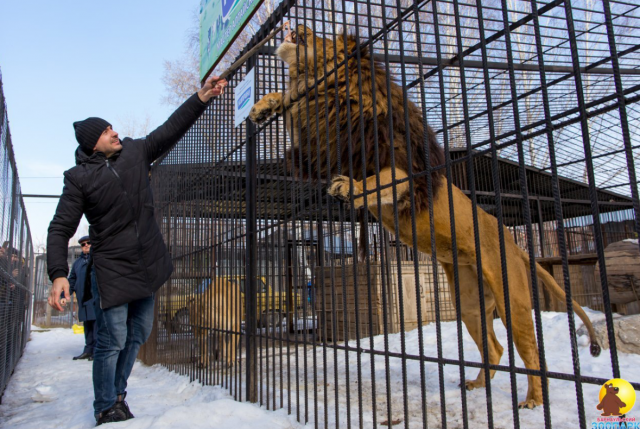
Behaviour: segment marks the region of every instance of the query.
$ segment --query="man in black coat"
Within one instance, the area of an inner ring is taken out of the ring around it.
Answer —
[[[93,361],[94,409],[97,424],[120,421],[133,417],[125,401],[127,381],[140,347],[149,336],[153,323],[153,295],[169,277],[173,269],[170,257],[154,216],[154,208],[149,175],[151,163],[172,148],[203,113],[210,99],[222,93],[227,81],[212,77],[201,89],[178,108],[165,123],[143,139],[137,140],[126,138],[121,141],[109,123],[99,117],[73,123],[79,147],[76,151],[76,166],[64,173],[64,189],[48,232],[47,245],[48,274],[53,283],[48,301],[51,306],[61,311],[60,296],[69,297],[67,251],[69,239],[74,235],[83,213],[90,224],[91,257],[93,265],[89,276],[91,292],[85,298],[95,296],[94,308],[96,315],[97,339]]]
[[[96,320],[94,308],[94,297],[88,299],[84,299],[86,272],[87,268],[90,263],[90,252],[91,244],[89,236],[82,236],[78,242],[82,250],[82,254],[77,258],[72,267],[68,279],[70,287],[70,294],[75,293],[78,304],[78,320],[83,322],[85,341],[85,346],[83,352],[79,355],[72,358],[76,360],[86,359],[93,360],[93,353],[96,340],[95,320]]]

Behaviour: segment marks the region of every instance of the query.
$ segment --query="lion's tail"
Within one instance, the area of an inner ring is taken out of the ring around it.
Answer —
[[[598,343],[596,333],[590,320],[580,305],[574,300],[572,300],[573,304],[573,311],[577,314],[584,324],[588,331],[590,339],[590,352],[593,357],[598,356],[601,352],[601,348]],[[559,286],[554,277],[537,263],[536,264],[536,271],[538,277],[547,289],[553,296],[563,302],[566,302],[566,295],[563,289]]]

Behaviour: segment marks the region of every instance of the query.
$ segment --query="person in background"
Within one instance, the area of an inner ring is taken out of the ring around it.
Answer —
[[[21,257],[18,249],[11,247],[8,241],[6,241],[0,251],[0,287],[2,290],[0,293],[0,301],[3,307],[0,311],[0,320],[4,321],[6,326],[3,326],[6,342],[6,352],[9,359],[17,359],[20,357],[16,353],[19,348],[23,326],[26,322],[27,308],[28,303],[26,297],[28,274],[24,258]]]
[[[74,263],[71,269],[68,279],[70,287],[70,295],[75,293],[78,304],[78,320],[83,322],[85,341],[84,351],[79,355],[72,358],[78,360],[84,359],[93,360],[93,354],[96,341],[96,331],[94,328],[96,318],[94,308],[94,297],[87,300],[84,299],[85,289],[85,281],[87,272],[87,268],[90,264],[90,252],[91,244],[89,236],[82,236],[78,242],[82,249],[82,253]]]
[[[18,249],[12,248],[11,251],[11,259],[10,264],[11,270],[11,274],[19,283],[25,287],[27,286],[26,282],[28,278],[28,274],[25,269],[25,260],[21,257]]]
[[[9,275],[8,274],[9,261],[7,253],[8,251],[6,247],[2,246],[1,248],[0,246],[0,271],[2,271],[0,274],[4,275],[5,274]]]

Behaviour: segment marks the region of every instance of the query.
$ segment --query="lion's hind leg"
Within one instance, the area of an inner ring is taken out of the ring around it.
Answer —
[[[476,268],[468,265],[458,265],[460,296],[460,311],[463,322],[478,348],[484,364],[482,325],[481,308],[479,304],[478,279]],[[489,363],[493,365],[499,364],[504,349],[498,341],[493,328],[493,316],[496,305],[494,295],[489,287],[484,287],[484,294],[487,342]],[[441,263],[447,276],[452,302],[455,302],[454,271],[453,264]],[[486,386],[485,370],[481,368],[476,379],[465,381],[467,391]],[[495,370],[490,370],[490,377],[494,378]]]
[[[209,364],[208,336],[209,332],[208,329],[201,327],[194,327],[194,332],[199,351],[198,366],[201,368],[206,368]]]
[[[230,368],[235,364],[236,360],[237,352],[237,344],[238,340],[236,332],[239,332],[239,328],[225,335],[226,362]]]
[[[192,300],[187,307],[189,316],[190,324],[192,327],[196,346],[199,353],[197,360],[197,366],[203,368],[208,366],[209,362],[207,338],[208,334],[208,330],[206,329],[207,323],[205,310],[199,301]]]
[[[540,370],[540,364],[533,320],[529,284],[528,271],[519,251],[514,242],[506,239],[505,243],[507,247],[506,253],[511,324],[512,337],[518,353],[524,363],[526,368],[532,370]],[[488,267],[499,266],[499,260],[493,261],[488,257],[485,263],[483,258],[483,277],[496,296],[497,309],[503,324],[507,326],[503,283],[501,270],[496,270]],[[527,408],[531,409],[542,404],[542,388],[540,376],[528,375],[528,391],[526,399],[519,403],[519,408]],[[488,255],[490,251],[482,253]]]
[[[218,334],[219,360],[226,362],[229,367],[233,366],[236,360],[237,346],[237,335],[240,331],[240,326],[235,322],[236,316],[235,314],[231,314],[231,309],[227,309],[223,312],[224,316],[224,320]]]

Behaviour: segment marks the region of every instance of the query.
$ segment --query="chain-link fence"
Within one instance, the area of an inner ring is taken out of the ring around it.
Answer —
[[[233,89],[216,99],[178,145],[152,168],[156,211],[176,270],[156,296],[157,325],[140,355],[148,363],[159,363],[201,381],[226,386],[237,399],[255,401],[271,409],[282,408],[316,427],[545,427],[573,425],[586,429],[596,419],[599,387],[610,378],[624,377],[632,366],[617,353],[606,248],[628,239],[636,253],[640,216],[636,171],[640,148],[637,138],[640,94],[640,5],[621,1],[476,1],[283,1],[257,33],[244,52],[288,19],[293,29],[262,48],[229,81],[232,89],[253,69],[258,96],[251,120],[235,128]],[[609,346],[598,359],[597,333],[576,331],[598,319]],[[628,379],[638,390],[640,379]]]
[[[18,361],[21,356],[30,332],[30,315],[33,289],[32,284],[33,250],[32,240],[21,191],[11,138],[6,104],[2,87],[2,77],[0,73],[0,195],[1,199],[0,216],[0,240],[2,244],[0,250],[0,394],[3,392]]]

